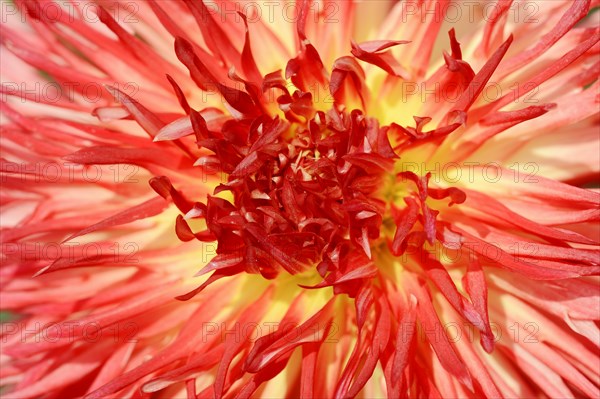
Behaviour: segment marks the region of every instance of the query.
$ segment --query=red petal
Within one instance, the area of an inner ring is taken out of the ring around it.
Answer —
[[[591,0],[579,0],[572,3],[571,7],[567,10],[558,23],[551,31],[544,35],[534,47],[520,52],[512,58],[508,60],[503,66],[502,71],[504,77],[526,65],[543,54],[561,38],[572,29],[575,24],[587,15],[590,7]]]
[[[524,230],[539,236],[547,237],[565,241],[586,244],[595,244],[595,241],[573,231],[564,230],[546,226],[530,220],[512,211],[497,200],[488,195],[477,191],[466,190],[469,199],[468,203],[480,211],[486,212],[499,218]]]
[[[388,48],[403,44],[407,44],[411,41],[399,40],[401,41],[393,40],[374,40],[370,41],[362,42],[356,45],[357,48],[365,52],[370,53],[374,53],[379,52]]]
[[[432,304],[430,296],[423,286],[416,287],[414,283],[413,284],[418,301],[418,317],[423,326],[425,333],[439,360],[443,367],[469,389],[473,391],[473,383],[467,369],[462,361],[457,355],[442,326],[435,310]]]
[[[552,109],[556,108],[556,103],[550,103],[539,106],[530,106],[526,108],[514,111],[498,112],[487,116],[479,121],[480,124],[487,126],[509,123],[511,127],[523,122],[540,116],[545,114]]]
[[[392,370],[392,378],[394,383],[401,383],[401,387],[400,391],[404,392],[407,383],[403,377],[403,373],[408,364],[411,355],[414,351],[414,339],[416,331],[416,312],[417,300],[415,296],[411,294],[410,297],[410,304],[408,309],[406,309],[399,323],[398,328],[395,345],[397,346],[394,354]]]
[[[393,239],[392,248],[393,254],[397,256],[401,255],[405,249],[404,243],[406,238],[417,220],[419,207],[414,199],[410,197],[407,197],[403,199],[407,205],[407,207],[403,213],[402,218],[397,224],[397,228]]]
[[[208,231],[204,231],[196,233],[193,232],[182,215],[177,215],[176,222],[176,235],[180,240],[185,242],[193,240],[194,238],[204,242],[212,242],[216,240],[216,237]]]
[[[490,50],[492,45],[492,38],[497,39],[502,32],[502,28],[493,36],[494,30],[497,24],[501,24],[502,19],[511,8],[513,0],[498,0],[495,4],[491,11],[490,15],[488,17],[486,25],[484,30],[484,34],[482,40],[482,47],[485,54],[487,55]],[[504,22],[507,20],[504,18]]]
[[[193,47],[189,42],[179,36],[175,41],[175,51],[178,58],[188,69],[193,79],[200,88],[204,90],[210,89],[217,90],[221,93],[226,102],[243,115],[255,116],[259,111],[248,93],[229,87],[219,82],[195,53]]]
[[[251,49],[250,40],[247,17],[243,13],[239,12],[238,13],[244,21],[245,29],[245,40],[243,49],[241,57],[241,65],[246,79],[258,84],[262,83],[262,76],[257,66]]]
[[[193,208],[193,204],[180,194],[172,185],[169,179],[165,176],[161,176],[152,178],[149,182],[150,185],[157,194],[166,199],[171,198],[180,211],[184,213],[188,212]]]
[[[172,154],[166,154],[164,150],[153,148],[128,148],[105,146],[95,146],[81,149],[74,153],[63,157],[66,161],[84,165],[101,165],[124,164],[140,165],[145,167],[149,164],[156,164],[167,167],[174,168],[178,162],[178,157],[174,159]]]
[[[109,86],[105,86],[106,90],[113,95],[113,97],[125,107],[144,130],[153,138],[157,134],[161,127],[166,124],[157,116],[144,107],[137,101],[130,97],[126,94],[115,88]]]
[[[488,113],[493,110],[497,110],[512,102],[516,102],[520,98],[538,87],[543,83],[560,72],[580,57],[587,51],[600,41],[600,35],[597,28],[595,29],[589,29],[590,34],[590,38],[578,45],[558,60],[545,69],[533,78],[526,82],[520,84],[521,89],[516,89],[505,95],[492,103],[482,107],[474,112],[484,112]]]
[[[481,343],[486,352],[491,353],[494,346],[494,338],[489,321],[487,306],[487,299],[488,291],[484,273],[478,261],[476,259],[469,263],[466,274],[463,278],[463,284],[476,310],[480,315],[485,324],[485,328],[484,332],[481,336]]]
[[[406,71],[402,68],[391,52],[376,53],[379,50],[399,44],[410,43],[406,41],[398,41],[393,44],[386,45],[379,42],[375,44],[369,44],[370,42],[358,44],[352,41],[352,48],[351,52],[356,58],[379,67],[394,76],[401,77],[408,80],[410,77]],[[370,51],[368,50],[374,48],[375,50]]]
[[[345,396],[350,397],[355,397],[364,387],[371,377],[379,360],[382,353],[385,349],[390,338],[391,328],[391,320],[389,308],[386,302],[380,298],[378,302],[379,307],[377,323],[374,330],[371,346],[368,354],[358,373],[355,377],[352,385]]]
[[[184,0],[186,4],[192,13],[202,33],[203,39],[214,56],[220,58],[224,65],[228,65],[227,60],[231,64],[238,66],[241,59],[241,55],[220,25],[213,18],[209,10],[203,1],[199,1]]]
[[[72,240],[74,238],[100,230],[124,224],[154,216],[162,212],[166,207],[167,203],[162,198],[154,198],[143,203],[123,211],[88,227],[73,234],[63,241],[64,242]]]
[[[447,117],[450,117],[455,111],[467,111],[482,91],[494,72],[510,46],[513,40],[512,34],[492,56],[475,76],[467,88],[458,99],[453,109],[449,112]]]
[[[214,389],[215,397],[221,397],[224,391],[226,375],[230,365],[234,358],[240,351],[244,347],[250,345],[250,335],[253,334],[255,328],[246,328],[249,326],[257,326],[266,311],[273,296],[274,289],[271,285],[261,296],[246,309],[236,322],[236,326],[241,329],[246,336],[235,334],[228,334],[223,344],[225,347],[225,351],[219,364],[216,375],[214,385]]]
[[[309,343],[322,342],[327,336],[326,332],[328,328],[335,300],[331,299],[325,306],[309,319],[299,326],[292,329],[287,333],[277,339],[271,344],[263,348],[255,344],[248,356],[245,363],[247,372],[255,373],[267,367],[298,346]],[[264,336],[265,342],[268,342],[268,336]]]

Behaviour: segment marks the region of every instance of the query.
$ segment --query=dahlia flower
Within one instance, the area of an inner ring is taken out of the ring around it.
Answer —
[[[2,1],[2,137],[2,223],[0,395],[7,398],[423,398],[600,397],[599,174],[600,33],[598,1],[385,1],[81,0]]]

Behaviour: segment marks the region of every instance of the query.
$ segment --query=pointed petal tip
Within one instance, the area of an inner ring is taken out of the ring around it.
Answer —
[[[31,276],[34,278],[38,277],[46,272],[50,267],[50,265],[48,265],[39,270]]]

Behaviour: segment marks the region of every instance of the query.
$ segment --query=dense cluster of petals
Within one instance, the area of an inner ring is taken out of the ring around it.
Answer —
[[[538,24],[509,20],[514,1],[498,1],[486,17],[445,29],[452,1],[381,2],[369,10],[361,2],[297,0],[293,20],[266,21],[232,1],[85,2],[50,16],[53,0],[16,0],[2,37],[3,68],[9,71],[2,84],[2,256],[0,305],[15,317],[2,327],[1,381],[11,398],[290,397],[597,397],[600,392],[599,190],[580,187],[596,181],[599,170],[600,29],[592,0],[537,2]],[[53,99],[10,85],[11,76],[28,87],[41,81],[40,71],[61,89]],[[96,101],[89,101],[89,85],[102,87]],[[327,23],[331,5],[339,13],[337,23]],[[48,164],[58,171],[58,178],[48,178]],[[83,10],[93,4],[94,23]],[[447,174],[447,164],[460,176],[455,179]],[[58,248],[58,256],[48,256],[48,247]]]

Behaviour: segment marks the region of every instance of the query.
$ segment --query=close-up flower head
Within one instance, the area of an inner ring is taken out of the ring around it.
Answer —
[[[0,0],[0,201],[0,397],[8,399],[427,398],[600,398],[600,0]]]

